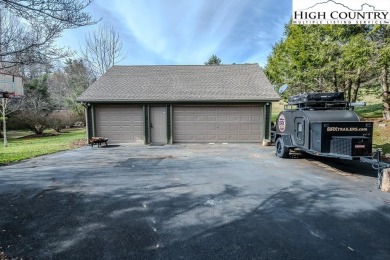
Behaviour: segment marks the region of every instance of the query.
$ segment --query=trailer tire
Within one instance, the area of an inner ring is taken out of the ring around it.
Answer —
[[[276,155],[281,158],[288,158],[289,156],[289,148],[287,148],[284,144],[283,138],[281,137],[276,140],[275,148],[276,146]]]

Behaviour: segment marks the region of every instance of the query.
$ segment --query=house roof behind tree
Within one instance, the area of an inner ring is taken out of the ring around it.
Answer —
[[[232,102],[255,101],[274,101],[280,99],[278,95],[261,69],[258,64],[245,64],[243,65],[185,65],[131,66],[113,66],[85,91],[77,100],[83,102],[158,102],[163,101],[182,102],[196,102],[217,101],[221,102],[225,101]]]

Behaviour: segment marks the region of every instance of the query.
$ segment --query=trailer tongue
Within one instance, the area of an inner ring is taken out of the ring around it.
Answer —
[[[338,92],[336,93],[306,93],[293,96],[288,99],[288,103],[278,117],[275,128],[272,132],[272,141],[275,143],[277,156],[283,158],[289,157],[290,150],[298,148],[301,151],[318,156],[329,157],[352,160],[360,160],[381,169],[390,167],[390,164],[380,162],[381,158],[372,158],[372,146],[373,126],[373,122],[361,122],[357,114],[350,110],[351,103],[344,101],[344,92]]]

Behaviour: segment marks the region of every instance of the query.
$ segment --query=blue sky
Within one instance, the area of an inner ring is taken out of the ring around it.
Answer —
[[[216,54],[221,59],[223,64],[258,63],[263,66],[272,49],[272,45],[282,37],[284,26],[290,19],[292,11],[292,0],[136,0],[95,0],[88,10],[94,18],[101,18],[115,27],[118,32],[123,43],[122,53],[127,57],[118,64],[125,65],[172,65],[203,64],[211,55]],[[94,26],[90,26],[66,31],[58,41],[59,46],[68,46],[77,51],[84,43],[85,32],[94,30]]]

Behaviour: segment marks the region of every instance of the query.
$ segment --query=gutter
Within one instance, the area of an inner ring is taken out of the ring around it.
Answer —
[[[146,104],[144,103],[152,104],[156,104],[167,103],[172,104],[185,103],[192,104],[213,103],[256,103],[275,102],[280,100],[280,98],[270,98],[272,99],[258,100],[201,100],[197,101],[191,100],[142,100],[138,101],[120,100],[76,100],[76,102],[83,103],[100,103],[105,104],[109,103],[122,104]]]

